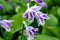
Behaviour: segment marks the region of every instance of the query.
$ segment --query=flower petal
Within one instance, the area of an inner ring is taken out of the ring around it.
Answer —
[[[43,14],[42,17],[44,19],[48,19],[50,18],[46,15],[48,14]]]
[[[27,21],[33,22],[34,18],[34,12],[28,12],[24,13],[24,17],[28,20]]]
[[[39,6],[34,5],[34,6],[31,7],[31,10],[38,11],[43,7]]]
[[[42,3],[37,3],[40,5],[45,8],[48,6],[44,3],[46,2],[40,2]]]
[[[30,37],[34,38],[34,35],[37,30],[36,29],[36,28],[31,27],[33,26],[27,26],[25,22],[22,23],[25,25],[26,30],[25,31],[28,37]]]
[[[23,17],[25,17],[28,21],[28,12],[24,13]]]
[[[42,0],[36,0],[36,2],[40,3],[44,1]]]
[[[44,13],[40,12],[37,12],[35,17],[37,20],[38,26],[43,25],[45,24],[44,20],[41,15]]]
[[[0,23],[3,28],[8,32],[10,31],[9,25],[8,25],[4,22],[2,22]]]
[[[12,26],[11,22],[13,21],[11,20],[2,20],[1,22],[0,20],[0,24],[8,33],[10,30],[10,28],[8,27]]]

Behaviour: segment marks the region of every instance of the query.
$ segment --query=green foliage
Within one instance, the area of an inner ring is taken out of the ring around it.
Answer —
[[[0,40],[4,40],[1,38],[0,36]]]
[[[11,12],[10,11],[12,8],[11,4],[6,2],[7,1],[1,0],[0,1],[0,2],[4,7],[5,11]],[[8,7],[7,8],[7,6],[8,6]]]
[[[60,7],[57,7],[57,13],[60,18]]]
[[[10,19],[15,21],[12,23],[13,25],[11,28],[13,33],[21,29],[22,29],[23,25],[23,19],[22,15],[19,14],[14,16]]]
[[[46,25],[55,27],[56,26],[58,25],[58,21],[56,17],[52,14],[51,15],[50,13],[49,18],[50,19],[46,20]]]
[[[34,39],[37,40],[60,40],[60,39],[53,37],[45,35],[36,35],[38,36]]]
[[[60,6],[60,0],[52,0],[54,3]]]
[[[15,21],[13,22],[12,23],[13,26],[9,27],[11,28],[11,31],[10,32],[6,32],[3,28],[3,33],[0,29],[0,35],[1,33],[0,38],[0,40],[21,40],[21,35],[20,33],[23,27],[23,21],[25,21],[25,18],[24,20],[23,15],[27,8],[27,4],[26,0],[11,0],[6,2],[6,0],[0,0],[0,4],[2,4],[3,8],[3,10],[0,10],[0,20],[6,20],[4,19],[13,20]],[[39,28],[39,32],[38,33],[42,32],[40,33],[42,34],[37,34],[35,40],[60,40],[60,0],[44,0],[46,3],[48,7],[46,12],[46,7],[44,10],[44,7],[42,11],[45,13],[45,12],[48,13],[49,18],[50,19],[46,20],[45,25],[44,27],[40,26],[42,27],[38,27]],[[31,25],[34,27],[37,27],[37,21],[35,19],[33,23],[29,23],[29,22],[26,24]],[[30,2],[30,6],[32,6],[36,4],[35,2]],[[23,40],[26,40],[26,36],[25,35],[23,37],[22,36]],[[24,34],[24,33],[23,32],[23,34]]]

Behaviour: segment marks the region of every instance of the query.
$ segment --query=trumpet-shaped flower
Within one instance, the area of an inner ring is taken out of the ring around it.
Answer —
[[[34,28],[31,26],[27,26],[25,22],[22,23],[25,25],[26,30],[25,31],[28,37],[28,40],[30,38],[34,39],[35,36],[33,36],[37,33],[38,29],[39,28]]]
[[[45,14],[39,11],[40,12],[36,12],[35,18],[37,19],[38,25],[39,26],[40,25],[44,25],[45,23],[45,21],[43,20],[48,19],[50,18],[46,15],[48,14]]]
[[[27,2],[34,1],[40,5],[41,6],[45,8],[47,7],[47,6],[43,0],[26,0]]]
[[[40,6],[35,6],[37,5],[33,6],[32,7],[27,9],[24,14],[24,17],[29,21],[33,22],[35,17],[38,23],[38,27],[40,25],[44,25],[45,23],[45,21],[43,20],[47,19],[48,19],[48,18],[47,14],[43,14],[45,13],[38,11],[43,7]]]
[[[10,26],[12,26],[11,22],[13,22],[13,20],[2,20],[1,19],[0,24],[8,33],[10,30]]]
[[[36,6],[36,5],[31,7],[31,8],[28,7],[28,9],[25,12],[23,16],[27,19],[27,21],[33,22],[34,21],[35,13],[41,9],[42,8],[41,6]],[[29,5],[28,5],[29,6]]]

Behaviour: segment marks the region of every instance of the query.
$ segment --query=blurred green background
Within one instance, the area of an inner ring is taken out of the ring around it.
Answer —
[[[26,9],[27,9],[26,4],[27,4],[26,0],[0,0],[0,4],[4,7],[1,9],[0,10],[0,20],[6,20],[4,19],[9,20],[14,20],[13,24],[12,22],[13,26],[11,26],[11,32],[6,32],[2,27],[3,31],[1,31],[1,26],[0,29],[0,40],[20,40],[21,39],[21,35],[20,31],[22,30],[23,24],[22,22],[26,19],[23,18],[23,15]],[[48,14],[49,18],[50,19],[46,20],[45,25],[42,27],[43,26],[39,27],[39,32],[38,33],[40,34],[37,34],[35,40],[60,40],[60,0],[44,0],[46,3],[48,7],[49,8],[43,8],[39,11],[45,12],[44,13]],[[35,19],[34,22],[31,24],[29,25],[36,27],[37,27],[37,24]],[[30,2],[30,6],[32,6],[37,3],[33,2]],[[22,38],[24,38],[21,40],[26,40],[25,34]]]

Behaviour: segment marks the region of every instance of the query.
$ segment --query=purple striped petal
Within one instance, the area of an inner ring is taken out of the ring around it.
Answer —
[[[44,19],[40,17],[41,22],[41,26],[44,22]]]
[[[38,26],[43,25],[45,24],[44,18],[45,20],[46,18],[41,17],[45,14],[41,12],[37,12],[36,15],[36,17],[35,17],[37,20]]]
[[[33,6],[32,5],[31,10],[38,11],[43,7],[39,6],[35,6],[37,5]]]
[[[47,8],[47,4],[46,6],[45,2],[42,2],[38,4],[45,8]]]
[[[47,6],[43,0],[36,0],[37,3],[41,6],[45,8],[47,7]]]
[[[28,13],[25,13],[24,16],[28,21]]]
[[[39,3],[43,2],[43,0],[35,0]]]
[[[43,12],[37,12],[37,16],[38,14],[41,18],[45,19],[49,19],[49,18],[46,13],[45,15]]]
[[[26,31],[29,31],[29,35],[33,38],[34,38],[34,34],[35,34],[37,30],[34,28],[30,26],[27,26]],[[28,34],[28,33],[27,32],[27,34]]]
[[[34,39],[35,35],[34,37],[36,31],[38,31],[37,28],[33,28],[32,26],[27,26],[25,22],[22,23],[24,24],[26,29],[25,30],[26,33],[28,37],[30,37]]]
[[[32,12],[26,12],[24,15],[24,16],[27,20],[28,21],[29,21],[33,22],[34,18],[34,14],[33,13],[35,12],[30,11]]]
[[[50,18],[46,15],[48,14],[42,14],[41,18],[42,17],[44,19],[48,19]]]
[[[32,28],[32,32],[34,32],[34,34],[37,34],[38,28],[34,28],[33,30]]]
[[[10,28],[9,27],[13,25],[11,24],[12,20],[8,21],[10,20],[2,20],[1,22],[0,20],[0,24],[8,33],[10,30]]]
[[[30,36],[34,38],[34,35],[33,37],[34,33],[30,31],[29,30]]]

